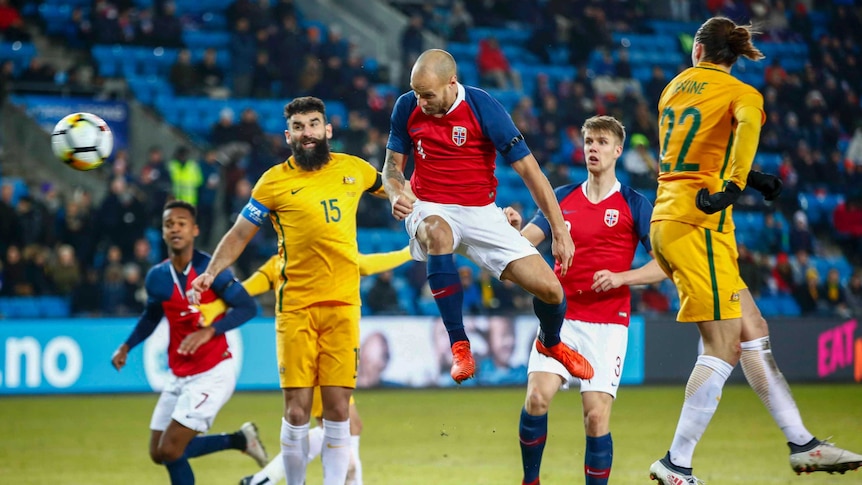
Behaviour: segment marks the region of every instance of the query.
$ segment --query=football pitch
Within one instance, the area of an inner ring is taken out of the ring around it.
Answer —
[[[366,485],[520,484],[521,475],[517,428],[524,390],[520,388],[466,389],[436,390],[360,390],[355,394],[364,425],[360,448]],[[157,394],[50,397],[0,397],[0,484],[138,485],[169,484],[166,471],[148,459],[149,419]],[[862,471],[831,475],[823,473],[798,476],[788,466],[788,452],[783,436],[753,392],[746,386],[727,386],[722,402],[695,455],[695,473],[708,484],[861,484]],[[626,387],[619,393],[611,423],[615,450],[611,484],[649,484],[648,465],[665,454],[672,437],[684,392],[682,385],[663,387]],[[862,385],[794,385],[793,391],[809,429],[821,439],[831,436],[838,445],[859,452],[862,448]],[[543,485],[583,483],[583,457],[584,439],[579,392],[561,392],[552,404],[547,445],[542,467]],[[280,392],[236,393],[216,419],[212,432],[234,431],[246,420],[256,421],[270,456],[278,451],[281,408]],[[234,450],[191,460],[199,485],[234,485],[243,476],[257,471],[253,460]],[[308,485],[321,483],[320,460],[309,466]]]

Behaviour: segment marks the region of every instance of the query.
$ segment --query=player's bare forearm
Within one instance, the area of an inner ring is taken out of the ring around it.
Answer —
[[[235,262],[250,240],[258,231],[258,227],[240,215],[232,227],[223,237],[217,246],[213,254],[210,262],[206,270],[211,276],[216,276]]]
[[[663,271],[655,260],[651,259],[649,262],[638,268],[623,272],[625,284],[630,286],[635,285],[653,284],[661,281],[667,278],[667,276]]]
[[[512,164],[512,168],[520,175],[531,194],[533,199],[538,207],[543,211],[549,222],[553,233],[555,237],[564,233],[568,233],[560,208],[553,190],[547,178],[542,171],[533,155],[529,155]]]
[[[543,230],[536,225],[531,223],[529,223],[520,231],[522,236],[524,236],[533,246],[538,247],[539,244],[544,241],[545,237]]]
[[[406,158],[404,154],[397,153],[391,150],[387,149],[382,173],[383,179],[383,183],[386,193],[389,194],[390,198],[394,195],[400,194],[404,189],[406,180],[403,171]]]

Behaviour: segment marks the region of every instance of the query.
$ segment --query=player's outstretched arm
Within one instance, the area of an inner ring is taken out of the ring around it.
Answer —
[[[240,215],[232,227],[223,237],[219,243],[205,272],[194,279],[192,285],[195,294],[191,298],[193,304],[199,303],[199,294],[209,289],[218,275],[236,261],[251,239],[257,232],[259,227]]]
[[[627,271],[616,273],[606,270],[601,270],[594,273],[593,280],[592,289],[597,292],[606,291],[626,285],[630,286],[656,283],[668,278],[655,260],[651,259],[649,262],[638,268]]]
[[[403,171],[406,159],[406,155],[387,149],[383,170],[383,184],[387,195],[392,206],[392,215],[398,220],[403,220],[413,211],[413,202],[416,200],[408,186]]]
[[[359,253],[358,260],[360,275],[365,276],[384,272],[395,268],[412,259],[409,251],[409,247],[405,247],[400,250],[396,251],[381,253],[375,253],[366,255]]]
[[[565,276],[573,258],[575,249],[571,236],[563,218],[555,193],[547,178],[541,170],[533,154],[528,155],[513,163],[512,168],[522,177],[536,204],[542,211],[550,224],[553,239],[552,250],[553,255],[560,264],[561,268],[561,275]]]

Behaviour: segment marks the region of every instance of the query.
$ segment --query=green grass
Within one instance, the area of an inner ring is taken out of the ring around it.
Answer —
[[[364,423],[361,452],[367,485],[515,484],[520,482],[520,457],[517,434],[518,416],[523,400],[523,389],[486,390],[455,389],[420,391],[358,391],[357,400]],[[169,483],[163,468],[150,463],[147,453],[150,415],[157,395],[56,397],[2,397],[0,401],[0,481],[4,484],[121,484],[125,485]],[[855,471],[843,476],[818,473],[798,478],[789,468],[783,436],[749,387],[736,386],[725,389],[722,404],[695,453],[695,473],[709,484],[862,484],[862,473]],[[648,466],[664,454],[672,438],[683,395],[683,386],[623,388],[611,417],[615,451],[612,484],[648,483]],[[832,435],[840,446],[862,451],[862,385],[795,386],[793,391],[809,429],[822,439]],[[542,469],[543,485],[583,483],[583,434],[579,393],[571,391],[560,393],[552,404],[549,436]],[[236,393],[217,418],[213,432],[233,431],[245,420],[256,420],[270,454],[277,452],[281,410],[280,393]],[[251,459],[232,450],[192,460],[198,485],[236,484],[241,477],[256,470]],[[321,484],[318,460],[310,465],[308,484]]]

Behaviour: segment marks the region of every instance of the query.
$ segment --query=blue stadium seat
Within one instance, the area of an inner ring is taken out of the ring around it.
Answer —
[[[226,31],[205,31],[185,30],[182,35],[183,41],[187,47],[192,49],[213,47],[219,49],[224,49],[230,44],[231,38],[230,32]]]
[[[71,315],[70,305],[70,301],[66,298],[58,296],[43,296],[37,298],[37,304],[40,311],[40,316],[47,318],[67,318]]]

